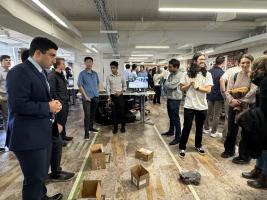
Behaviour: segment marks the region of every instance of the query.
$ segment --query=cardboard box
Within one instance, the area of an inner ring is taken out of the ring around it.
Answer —
[[[102,196],[101,181],[99,180],[84,180],[82,184],[78,200],[102,200]]]
[[[92,170],[94,170],[105,169],[106,167],[106,156],[103,150],[103,145],[101,144],[94,144],[93,146],[92,144],[91,150],[91,154]]]
[[[135,157],[139,159],[144,161],[148,161],[152,159],[154,154],[153,151],[148,150],[143,148],[141,148],[137,150],[135,154]]]
[[[146,187],[148,184],[149,186],[149,172],[141,165],[137,165],[131,168],[131,180],[135,186],[139,189]]]

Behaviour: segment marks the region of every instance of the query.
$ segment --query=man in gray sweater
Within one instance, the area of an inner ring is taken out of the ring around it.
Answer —
[[[165,92],[167,95],[167,109],[170,122],[169,130],[161,135],[168,136],[173,136],[174,134],[174,128],[175,130],[175,137],[173,141],[168,144],[171,145],[175,145],[179,143],[180,136],[181,134],[181,129],[179,113],[179,109],[181,100],[183,95],[181,90],[180,89],[180,81],[182,78],[184,74],[179,68],[180,67],[180,63],[179,61],[175,59],[171,59],[169,62],[169,70],[170,74],[168,78],[165,83],[164,88]]]

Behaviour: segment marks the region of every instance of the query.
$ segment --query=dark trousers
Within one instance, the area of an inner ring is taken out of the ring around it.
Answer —
[[[69,111],[69,107],[68,102],[63,102],[62,104],[62,108],[60,112],[58,113],[57,113],[56,117],[56,121],[61,125],[63,126],[63,130],[61,134],[63,137],[66,136],[66,130],[65,126],[67,122],[68,113]]]
[[[22,199],[25,200],[40,200],[46,195],[47,191],[45,184],[45,181],[47,178],[49,167],[51,152],[51,146],[48,147],[43,149],[34,150],[22,151],[16,151],[14,152],[19,162],[24,177],[22,195]]]
[[[91,101],[87,101],[83,100],[84,119],[84,127],[86,137],[88,134],[89,136],[89,130],[93,128],[93,123],[95,119],[95,115],[98,104],[98,98],[96,97],[92,98],[91,97]]]
[[[236,115],[236,111],[234,111],[233,107],[229,107],[228,116],[228,131],[226,139],[224,145],[226,154],[233,154],[235,151],[235,146],[239,127],[235,122]],[[247,150],[246,145],[243,141],[242,136],[243,134],[241,130],[241,139],[239,143],[239,157],[243,158],[244,159],[249,159],[249,156]]]
[[[156,86],[154,87],[155,93],[153,101],[154,105],[156,103],[160,103],[161,93],[161,86]]]
[[[119,123],[121,123],[122,127],[126,126],[125,125],[125,103],[123,95],[119,96],[111,95],[112,105],[112,119],[114,127],[115,128],[117,128]]]
[[[182,135],[180,140],[179,149],[185,150],[186,149],[186,145],[188,141],[189,135],[192,127],[192,123],[195,116],[196,133],[195,134],[195,146],[196,148],[200,148],[202,145],[202,139],[204,122],[206,118],[207,112],[207,110],[197,110],[184,108],[184,126],[182,131]]]
[[[175,127],[175,140],[179,141],[181,133],[181,127],[179,114],[180,100],[174,100],[168,99],[167,102],[167,109],[170,122],[169,131],[167,132],[173,133]]]
[[[57,136],[53,136],[52,139],[52,145],[51,160],[50,162],[52,175],[55,176],[60,175],[60,174],[62,170],[61,166],[60,166],[62,154],[62,139],[61,135]]]

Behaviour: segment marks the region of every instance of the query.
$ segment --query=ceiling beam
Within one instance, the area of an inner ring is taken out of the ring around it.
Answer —
[[[62,45],[66,47],[75,49],[81,51],[86,51],[86,48],[79,39],[77,39],[67,33],[56,25],[51,21],[36,12],[28,6],[18,0],[0,0],[0,4],[9,14],[2,15],[0,19],[0,24],[6,27],[11,29],[33,37],[40,36],[47,37]]]

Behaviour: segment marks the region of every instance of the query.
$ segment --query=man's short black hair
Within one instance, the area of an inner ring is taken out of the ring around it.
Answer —
[[[63,58],[58,57],[57,56],[56,61],[53,65],[55,69],[60,65],[61,61],[65,61],[65,59]]]
[[[225,57],[223,56],[218,56],[215,61],[215,65],[220,65],[224,63],[225,59]]]
[[[29,49],[25,49],[21,54],[21,58],[22,62],[26,61],[28,59],[29,55]]]
[[[169,61],[169,65],[170,64],[174,67],[178,69],[180,66],[180,61],[176,59],[172,59]]]
[[[39,37],[34,38],[31,42],[29,51],[29,55],[32,56],[33,56],[36,50],[40,50],[44,55],[49,49],[53,49],[58,50],[58,46],[52,41],[47,38]]]
[[[110,66],[116,66],[114,67],[118,68],[118,64],[119,65],[117,61],[112,61],[110,64]]]
[[[91,60],[93,63],[93,58],[88,56],[84,58],[84,62],[88,61],[86,60]]]
[[[130,69],[131,65],[130,67],[130,64],[126,64],[125,67],[126,69]]]
[[[134,70],[138,67],[137,66],[136,64],[132,64],[132,70]]]
[[[10,58],[10,56],[8,55],[2,55],[0,58],[1,63],[3,60],[8,58],[9,60]]]
[[[263,54],[267,55],[267,51],[266,49],[263,53]]]

